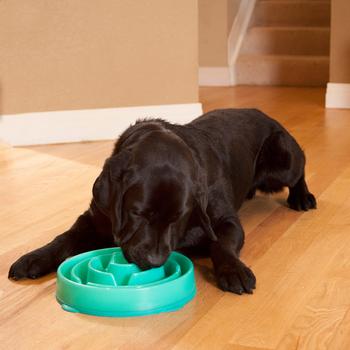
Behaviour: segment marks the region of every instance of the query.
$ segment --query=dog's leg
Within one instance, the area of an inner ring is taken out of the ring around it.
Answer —
[[[309,191],[304,178],[305,166],[305,156],[300,146],[290,134],[281,131],[274,133],[267,138],[258,157],[256,178],[257,186],[261,191],[268,193],[278,192],[286,186],[289,188],[289,196],[287,200],[290,207],[295,210],[307,210],[316,208],[316,199]]]
[[[102,214],[97,214],[97,216],[93,216],[90,211],[86,211],[84,214],[80,215],[72,227],[64,233],[56,237],[53,241],[42,247],[26,254],[13,263],[9,271],[8,277],[15,280],[27,278],[34,279],[47,274],[56,270],[60,263],[70,256],[90,250],[111,246],[113,245],[112,235],[108,235],[108,222],[102,216]],[[96,230],[96,223],[100,224],[99,228],[105,228],[103,233]],[[96,220],[101,221],[101,218],[105,222],[96,222]]]
[[[308,188],[303,175],[299,180],[293,187],[289,187],[289,195],[287,201],[290,207],[291,208],[298,211],[302,210],[306,211],[310,209],[316,209],[316,200],[313,194],[309,192]]]
[[[211,255],[218,284],[221,289],[238,294],[247,293],[251,293],[255,287],[256,281],[254,274],[243,262],[239,260],[239,252],[243,245],[244,239],[244,231],[237,217],[232,217],[223,221],[215,227],[215,232],[218,238],[218,240],[211,243]]]

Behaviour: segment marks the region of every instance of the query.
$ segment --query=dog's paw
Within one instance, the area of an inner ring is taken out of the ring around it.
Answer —
[[[252,190],[251,188],[246,196],[246,199],[249,200],[253,199],[255,197],[256,193],[256,188],[252,188]]]
[[[44,275],[51,271],[51,265],[45,255],[36,253],[28,253],[20,258],[15,262],[12,265],[9,271],[8,276],[9,279],[17,280],[29,278],[30,279],[35,279]]]
[[[288,197],[287,201],[291,209],[293,209],[297,211],[307,211],[310,209],[316,209],[317,205],[316,200],[313,194],[309,192],[305,192],[307,193],[300,193],[292,195],[292,194]]]
[[[226,264],[219,267],[216,272],[216,276],[218,284],[221,289],[225,291],[229,291],[240,295],[244,293],[252,294],[256,286],[256,279],[252,271],[239,260],[237,259],[234,263],[230,264]]]

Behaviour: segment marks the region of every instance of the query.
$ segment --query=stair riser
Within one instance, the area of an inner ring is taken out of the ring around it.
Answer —
[[[288,55],[329,55],[330,37],[329,29],[314,29],[296,30],[292,28],[287,30],[283,29],[277,29],[259,28],[255,27],[250,29],[245,37],[241,52],[243,54],[265,54]]]
[[[237,62],[236,77],[238,84],[247,85],[270,85],[293,86],[325,86],[329,79],[329,61],[326,59],[305,60],[283,59],[266,59],[255,55],[254,58],[246,59],[242,56]]]
[[[278,1],[274,0],[272,1],[263,1],[257,3],[251,23],[251,26],[326,26],[326,27],[330,25],[330,2],[304,1]]]

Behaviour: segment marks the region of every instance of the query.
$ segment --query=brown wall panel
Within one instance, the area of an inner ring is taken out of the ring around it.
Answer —
[[[82,109],[198,102],[197,72],[198,62],[198,17],[197,0],[151,0],[147,1],[113,0],[98,1],[94,0],[9,0],[0,2],[0,113],[5,114],[58,110]]]

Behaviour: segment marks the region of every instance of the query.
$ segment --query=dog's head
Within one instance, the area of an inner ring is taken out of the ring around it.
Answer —
[[[211,239],[216,239],[206,211],[208,202],[205,175],[200,169],[189,148],[182,140],[172,133],[161,131],[154,131],[141,138],[132,147],[122,149],[106,161],[102,172],[95,182],[93,189],[93,197],[96,204],[111,220],[115,242],[122,247],[125,257],[130,261],[135,263],[144,269],[162,265],[184,236],[187,223],[194,210],[203,229]]]

